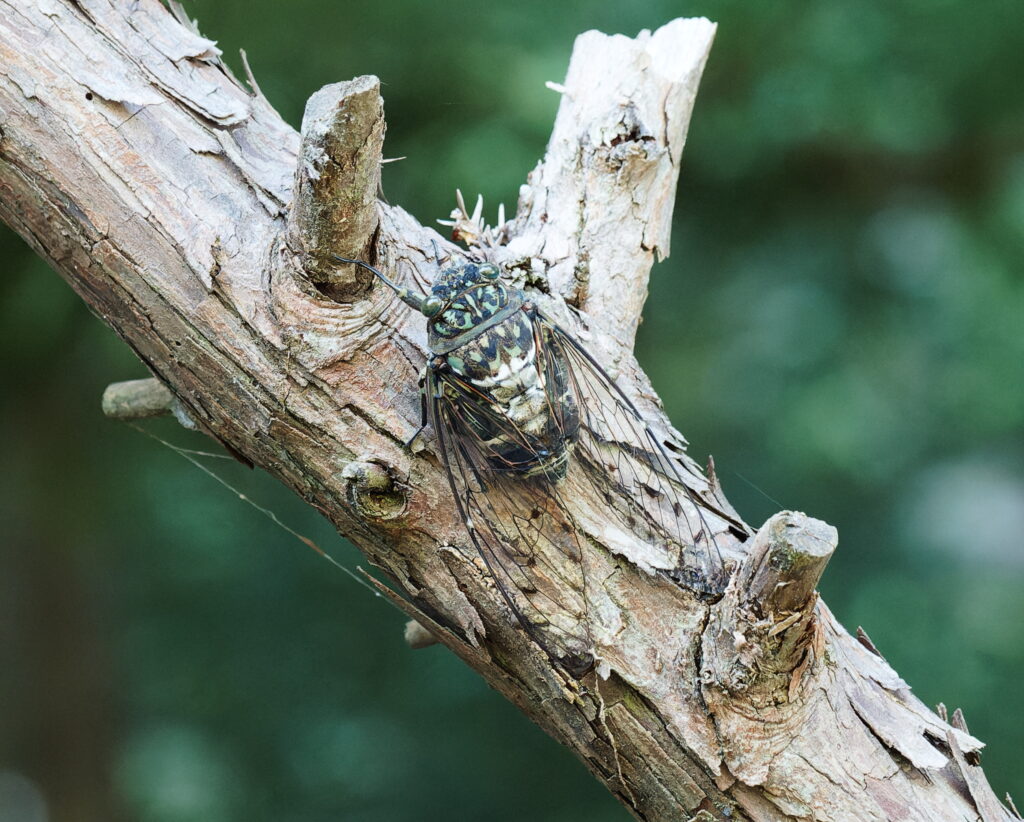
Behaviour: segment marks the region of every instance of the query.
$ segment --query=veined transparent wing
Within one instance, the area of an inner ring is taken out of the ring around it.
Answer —
[[[653,547],[675,555],[674,569],[666,569],[675,579],[701,597],[710,598],[720,595],[727,582],[727,572],[701,500],[691,491],[681,475],[680,469],[623,391],[577,340],[539,312],[535,320],[535,332],[548,359],[543,366],[549,372],[566,362],[571,387],[579,412],[579,430],[572,458],[584,464],[595,487],[608,504],[608,516],[615,518],[622,528]]]
[[[535,443],[488,401],[487,396],[451,372],[440,373],[429,370],[426,384],[430,421],[438,439],[442,459],[458,510],[473,543],[507,605],[525,630],[549,656],[576,677],[586,672],[593,664],[593,648],[587,615],[585,561],[576,527],[561,497],[558,485],[543,475],[524,476],[519,465],[510,461],[508,449],[495,449],[492,437],[482,438],[480,430],[521,445],[520,454],[526,459]]]

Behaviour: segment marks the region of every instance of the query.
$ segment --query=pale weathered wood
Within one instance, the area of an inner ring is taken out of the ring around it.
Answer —
[[[153,0],[118,5],[98,0],[0,0],[0,213],[135,350],[199,428],[275,476],[327,515],[406,596],[381,591],[583,761],[639,819],[777,820],[990,819],[999,807],[969,764],[981,743],[928,711],[878,654],[845,632],[811,590],[834,546],[834,531],[797,514],[780,514],[754,539],[717,487],[686,455],[630,351],[652,261],[667,252],[673,198],[687,123],[715,27],[705,20],[679,21],[633,39],[590,32],[577,40],[549,150],[522,192],[518,214],[476,252],[502,261],[552,311],[608,363],[673,453],[728,559],[740,568],[718,604],[700,602],[664,574],[671,560],[632,535],[608,529],[603,500],[583,487],[566,496],[586,541],[586,618],[598,658],[596,669],[578,682],[553,664],[515,622],[466,540],[429,435],[411,453],[401,446],[419,424],[415,382],[424,361],[424,322],[380,286],[335,301],[319,287],[333,241],[365,252],[398,281],[426,285],[434,272],[432,242],[454,249],[399,208],[368,202],[374,164],[359,153],[358,169],[325,188],[300,160],[300,140],[260,94],[247,92],[225,69],[215,45]],[[335,88],[307,111],[306,147],[324,135],[346,138],[342,102],[353,98]],[[369,113],[355,119],[368,136],[384,133],[372,80],[358,91]],[[759,575],[757,561],[789,550],[800,562]],[[361,215],[344,238],[322,231],[347,214]],[[544,557],[552,585],[565,576],[567,557]],[[552,621],[581,617],[552,611]]]
[[[536,274],[572,304],[589,313],[612,341],[612,354],[631,350],[646,294],[651,263],[669,254],[672,214],[681,157],[698,86],[715,32],[715,25],[704,19],[680,20],[634,38],[591,31],[578,36],[565,82],[552,88],[563,96],[545,156],[521,189],[518,213],[508,231],[512,236],[500,259],[508,265]]]

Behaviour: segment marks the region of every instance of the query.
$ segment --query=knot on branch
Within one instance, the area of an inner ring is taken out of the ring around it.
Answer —
[[[405,489],[394,477],[391,469],[379,461],[354,461],[346,466],[341,475],[346,482],[350,501],[364,518],[379,521],[392,520],[402,515],[407,508],[407,497]]]
[[[705,686],[714,686],[733,694],[744,693],[747,699],[760,705],[779,704],[792,701],[806,671],[823,652],[823,640],[815,618],[817,595],[815,588],[837,544],[837,530],[823,522],[796,512],[782,512],[769,519],[755,535],[748,557],[713,615],[704,635],[704,665],[701,675]]]
[[[367,259],[378,227],[377,196],[380,185],[382,152],[385,124],[379,80],[373,76],[362,76],[349,81],[327,85],[311,96],[306,105],[301,128],[301,144],[295,179],[290,238],[293,247],[299,252],[306,274],[322,293],[336,301],[347,302],[356,299],[368,290],[373,275],[349,265],[341,269],[332,260],[332,253],[346,258]]]

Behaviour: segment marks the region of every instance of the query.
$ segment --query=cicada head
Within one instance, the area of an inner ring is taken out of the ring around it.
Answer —
[[[515,301],[509,289],[501,282],[499,268],[491,263],[477,263],[469,261],[458,261],[441,268],[429,295],[424,299],[423,312],[428,317],[431,341],[453,341],[466,336],[473,336],[473,332],[496,317],[505,313]]]
[[[519,309],[523,303],[522,292],[502,284],[499,267],[491,263],[478,263],[467,260],[454,261],[440,268],[430,293],[424,296],[395,283],[375,268],[364,262],[334,255],[334,259],[339,262],[359,265],[371,271],[405,302],[428,318],[428,339],[432,352],[441,353],[452,350]]]

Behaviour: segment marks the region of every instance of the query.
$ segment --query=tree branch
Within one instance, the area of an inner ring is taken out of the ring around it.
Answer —
[[[716,31],[707,19],[677,19],[653,33],[643,32],[636,39],[590,31],[577,38],[565,83],[554,88],[563,95],[545,157],[521,189],[518,213],[508,232],[513,236],[502,259],[509,267],[520,267],[548,281],[550,289],[593,317],[618,350],[630,351],[646,297],[649,272],[656,254],[660,260],[668,255],[679,165],[699,82]]]
[[[687,457],[630,351],[652,260],[667,253],[671,207],[692,101],[715,27],[706,21],[678,21],[634,39],[589,33],[578,39],[549,151],[523,191],[518,215],[501,230],[502,243],[480,250],[504,262],[608,364],[672,451],[717,538],[738,569],[727,595],[714,606],[697,600],[665,574],[664,558],[632,535],[608,531],[602,500],[582,492],[569,503],[587,539],[587,607],[599,664],[580,681],[556,667],[517,624],[467,541],[430,440],[413,455],[401,446],[417,426],[416,380],[426,352],[423,323],[385,289],[334,277],[326,253],[366,254],[400,281],[429,284],[435,235],[399,208],[374,202],[383,127],[378,90],[371,77],[324,89],[309,102],[301,141],[261,96],[247,92],[221,63],[216,47],[153,0],[125,6],[92,0],[0,0],[0,213],[140,355],[199,428],[272,474],[328,516],[406,596],[380,586],[388,597],[582,760],[639,819],[999,819],[1002,812],[973,759],[981,743],[927,711],[879,655],[844,632],[812,590],[835,544],[834,530],[799,515],[783,513],[753,539],[716,484]],[[556,573],[566,557],[544,557]]]

